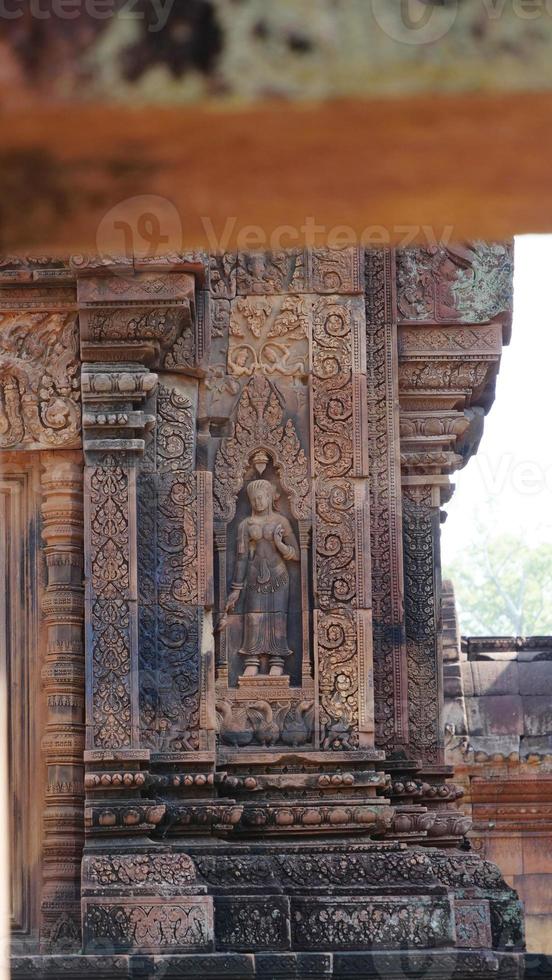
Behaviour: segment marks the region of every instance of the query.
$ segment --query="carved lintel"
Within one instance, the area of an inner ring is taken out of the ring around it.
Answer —
[[[78,279],[78,292],[81,314],[82,360],[95,356],[94,360],[111,362],[134,359],[129,353],[133,345],[152,366],[173,372],[194,373],[200,366],[210,342],[204,333],[208,326],[202,299],[198,316],[194,276],[187,273],[134,272],[93,277],[83,276]]]

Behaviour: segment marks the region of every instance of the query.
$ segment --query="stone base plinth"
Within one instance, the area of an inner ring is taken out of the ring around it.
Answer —
[[[523,980],[524,954],[499,952],[472,952],[445,949],[436,951],[411,952],[281,953],[226,953],[156,956],[86,956],[70,955],[13,957],[12,962],[12,980],[80,980],[87,977],[93,980],[167,980],[174,978],[186,980],[307,980],[407,980]]]
[[[95,977],[274,977],[442,977],[489,977],[520,978],[523,937],[521,906],[515,893],[504,882],[497,868],[471,853],[362,841],[353,837],[305,838],[292,844],[284,840],[237,842],[213,838],[176,838],[161,845],[141,843],[118,853],[107,853],[104,846],[87,850],[83,864],[83,920],[86,957],[66,958],[62,976],[85,975],[90,962],[97,963]],[[18,970],[34,969],[32,958],[19,964]],[[49,960],[36,961],[37,969],[50,970]],[[57,976],[39,971],[34,976]]]

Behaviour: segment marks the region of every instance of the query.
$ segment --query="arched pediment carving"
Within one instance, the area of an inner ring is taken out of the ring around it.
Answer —
[[[311,489],[308,472],[308,462],[299,440],[293,421],[289,419],[285,423],[282,403],[275,387],[266,377],[259,375],[252,378],[243,390],[235,410],[235,419],[233,435],[223,440],[216,455],[214,479],[214,503],[215,519],[229,523],[234,517],[237,497],[243,485],[247,470],[255,454],[265,453],[271,458],[279,476],[283,488],[289,496],[291,510],[295,519],[309,519],[311,515]]]

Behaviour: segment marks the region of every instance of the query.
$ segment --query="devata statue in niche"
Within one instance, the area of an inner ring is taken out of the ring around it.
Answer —
[[[226,614],[232,613],[243,593],[243,636],[239,655],[244,658],[244,676],[257,676],[261,670],[271,676],[283,676],[286,659],[293,653],[288,646],[289,578],[287,562],[300,560],[299,547],[288,519],[274,510],[277,491],[268,480],[258,479],[246,487],[252,513],[239,524],[237,536],[237,552],[232,589],[226,605]]]

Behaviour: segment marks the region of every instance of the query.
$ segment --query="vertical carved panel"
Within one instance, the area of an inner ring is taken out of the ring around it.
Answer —
[[[142,740],[156,753],[183,753],[206,747],[200,720],[203,678],[202,647],[203,609],[212,605],[212,498],[210,473],[195,473],[195,411],[190,398],[164,383],[158,389],[156,445],[151,467],[142,465],[138,483],[140,615],[140,699]]]
[[[82,457],[80,452],[42,452],[42,534],[47,571],[47,580],[42,605],[46,636],[46,646],[43,678],[47,709],[43,747],[47,764],[47,780],[44,816],[44,851],[41,944],[44,951],[77,950],[80,946],[80,865],[84,832],[83,821],[84,667],[83,632],[83,532]]]
[[[366,250],[366,308],[368,409],[369,413],[368,446],[370,465],[370,494],[373,622],[376,746],[389,750],[408,741],[408,705],[404,627],[402,526],[397,344],[393,305],[393,271],[391,251]]]
[[[315,593],[315,637],[320,707],[320,738],[323,749],[350,749],[371,743],[373,728],[373,704],[370,573],[369,508],[367,489],[368,463],[366,451],[367,413],[364,310],[359,300],[331,297],[317,302],[313,315],[312,345],[312,466],[315,478],[316,518],[314,535]]]
[[[121,465],[112,457],[105,457],[102,464],[89,468],[86,475],[87,527],[87,580],[89,584],[91,669],[93,674],[88,717],[88,747],[103,749],[128,749],[136,747],[136,719],[133,715],[133,654],[137,646],[135,571],[131,566],[133,544],[132,521],[132,498],[135,480],[135,469]]]
[[[439,529],[439,510],[434,501],[431,487],[421,485],[404,487],[404,549],[406,637],[407,641],[410,742],[414,754],[427,764],[443,763],[444,730],[442,724],[442,695],[440,673],[438,634],[438,594],[436,578],[436,552]]]

